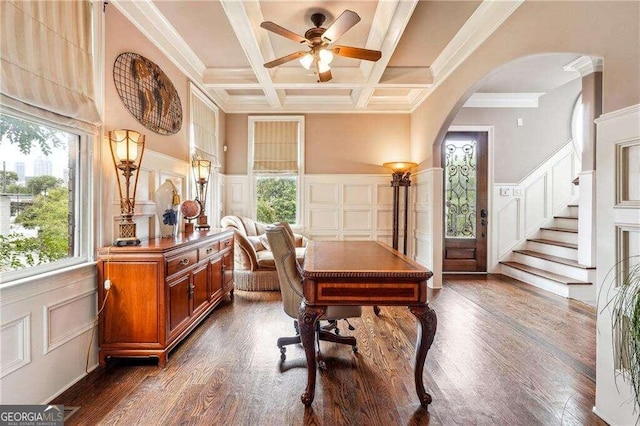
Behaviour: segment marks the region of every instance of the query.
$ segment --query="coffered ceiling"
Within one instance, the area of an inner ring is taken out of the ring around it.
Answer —
[[[113,4],[226,112],[357,112],[362,111],[411,112],[520,5],[522,1],[462,1],[372,0],[354,1],[216,0],[212,1],[128,0],[111,0]],[[312,25],[310,15],[319,11],[327,16],[325,29],[347,8],[361,16],[361,21],[339,38],[339,44],[382,51],[382,58],[376,62],[337,57],[331,64],[333,79],[319,84],[313,72],[302,67],[297,60],[271,69],[264,68],[263,64],[301,49],[297,43],[260,28],[260,22],[271,21],[302,36]]]

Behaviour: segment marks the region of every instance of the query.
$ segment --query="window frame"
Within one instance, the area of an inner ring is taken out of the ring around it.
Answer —
[[[35,279],[41,276],[61,272],[65,270],[88,264],[93,262],[93,247],[96,236],[93,230],[93,223],[95,203],[93,198],[94,194],[94,181],[93,177],[94,163],[94,136],[86,131],[51,121],[44,118],[13,110],[2,112],[3,114],[61,131],[72,134],[77,136],[77,142],[78,146],[77,153],[74,191],[74,252],[73,256],[47,263],[14,271],[0,272],[0,288],[11,286]]]
[[[248,144],[247,167],[247,173],[249,180],[249,195],[248,206],[249,212],[248,216],[257,221],[257,204],[256,200],[257,192],[257,177],[295,177],[297,181],[296,202],[296,219],[295,223],[291,225],[297,228],[304,227],[303,221],[304,183],[304,172],[305,158],[304,154],[305,140],[305,117],[301,115],[271,115],[267,116],[248,116]],[[292,121],[297,122],[298,126],[298,173],[253,173],[254,149],[255,123],[267,121]]]

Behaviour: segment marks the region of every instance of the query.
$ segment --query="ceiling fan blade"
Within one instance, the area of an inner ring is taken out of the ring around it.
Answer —
[[[299,43],[305,43],[310,44],[309,40],[293,32],[270,21],[265,21],[260,24],[260,28],[261,27],[276,34],[292,40]]]
[[[326,82],[332,79],[332,76],[331,71],[329,68],[328,70],[324,72],[320,72],[319,65],[318,61],[315,61],[316,73],[317,71],[318,78],[318,82]]]
[[[283,64],[292,61],[301,57],[308,53],[308,52],[303,51],[300,51],[293,53],[266,63],[264,65],[265,68],[272,68]]]
[[[340,56],[351,58],[360,59],[370,61],[376,61],[381,58],[382,52],[377,50],[373,50],[353,47],[347,46],[335,45],[332,49],[333,54]]]
[[[359,22],[361,19],[358,14],[354,12],[349,10],[345,10],[325,31],[322,36],[322,40],[331,43],[336,41],[340,37],[347,31]]]

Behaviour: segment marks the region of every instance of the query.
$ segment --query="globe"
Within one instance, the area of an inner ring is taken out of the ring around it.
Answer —
[[[199,203],[195,201],[191,200],[187,200],[182,203],[181,208],[181,212],[185,219],[191,220],[197,218],[200,213],[201,207]]]

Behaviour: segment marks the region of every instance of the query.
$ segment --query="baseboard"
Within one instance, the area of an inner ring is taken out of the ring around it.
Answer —
[[[48,405],[52,401],[63,393],[81,380],[98,367],[97,361],[93,366],[90,366],[89,371],[81,374],[66,385],[64,386],[58,391],[49,397],[44,400],[45,401],[40,404],[44,405]]]

